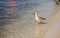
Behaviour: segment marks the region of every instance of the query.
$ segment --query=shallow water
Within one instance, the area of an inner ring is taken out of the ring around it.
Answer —
[[[60,16],[59,13],[60,11],[59,11],[60,7],[59,6],[55,4],[55,1],[54,0],[26,0],[26,1],[22,1],[22,0],[19,1],[14,1],[16,3],[15,5],[16,5],[15,7],[10,7],[9,1],[7,3],[3,3],[4,6],[3,6],[3,11],[1,11],[2,12],[0,16],[0,32],[1,32],[1,38],[49,38],[50,36],[49,36],[49,33],[51,33],[50,35],[52,34],[53,35],[52,33],[55,33],[54,31],[56,31],[55,28],[57,29],[60,29],[56,27],[59,27],[59,22],[60,20],[59,20],[60,18],[59,17]],[[39,13],[39,16],[46,18],[47,20],[46,21],[47,22],[46,24],[38,24],[37,21],[35,20],[35,16],[33,14],[37,9]],[[13,10],[13,13],[11,13],[11,10]],[[59,32],[57,31],[56,33]],[[1,1],[0,3],[2,3]],[[54,30],[53,32],[52,30]],[[48,37],[46,37],[48,35]],[[13,9],[10,8],[13,8]],[[52,38],[52,35],[51,38]],[[5,5],[5,4],[7,4]],[[54,25],[56,25],[54,26]],[[51,30],[51,29],[53,29]],[[2,8],[2,7],[1,8]]]

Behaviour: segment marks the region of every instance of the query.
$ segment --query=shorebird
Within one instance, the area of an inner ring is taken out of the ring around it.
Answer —
[[[38,23],[42,22],[46,20],[46,18],[41,17],[38,15],[38,11],[36,11],[35,14],[35,18]]]

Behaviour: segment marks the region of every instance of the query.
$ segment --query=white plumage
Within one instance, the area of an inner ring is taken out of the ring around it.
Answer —
[[[38,15],[38,11],[35,12],[35,17],[36,21],[41,22],[46,20],[46,19],[41,17]]]

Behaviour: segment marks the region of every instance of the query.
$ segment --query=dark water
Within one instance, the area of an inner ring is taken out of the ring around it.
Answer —
[[[10,5],[10,1],[8,0],[0,0],[0,27],[1,29],[4,25],[9,23],[10,21],[10,19],[19,19],[18,18],[19,17],[25,12],[19,13],[22,11],[26,10],[26,8],[31,8],[32,9],[38,5],[39,5],[38,2],[39,1],[34,0],[36,1],[32,0],[17,0],[13,1],[17,4],[15,4],[16,6],[11,7]],[[8,11],[12,8],[13,8],[13,14],[11,14],[11,12]],[[17,15],[14,15],[15,14]],[[13,15],[13,16],[12,17],[12,15]],[[10,13],[10,14],[9,14],[9,13]],[[16,18],[16,17],[17,17],[17,18]]]

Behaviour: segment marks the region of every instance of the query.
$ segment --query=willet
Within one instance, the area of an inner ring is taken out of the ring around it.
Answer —
[[[46,18],[41,17],[38,15],[38,11],[36,11],[35,14],[35,18],[38,23],[44,22],[46,19]]]

